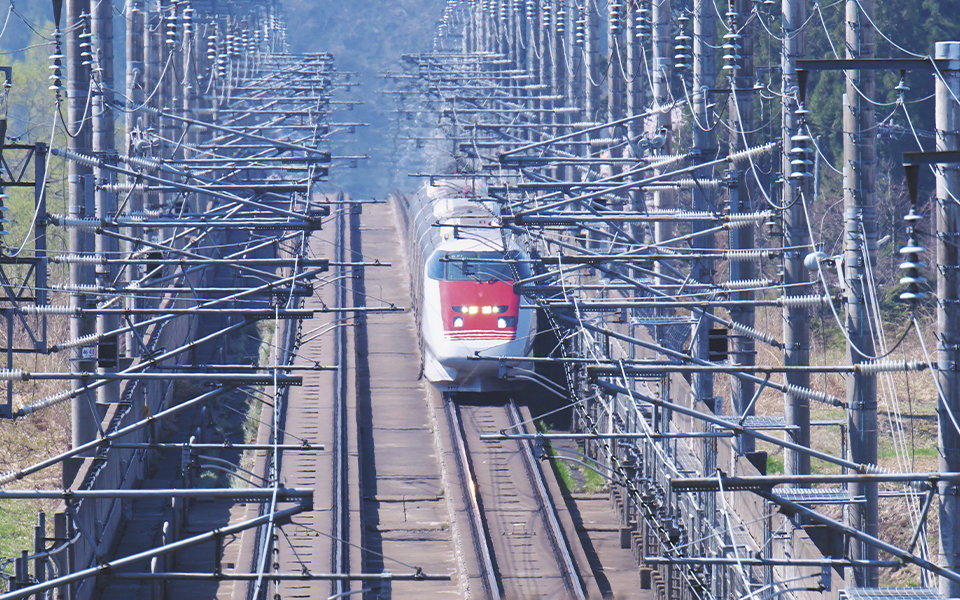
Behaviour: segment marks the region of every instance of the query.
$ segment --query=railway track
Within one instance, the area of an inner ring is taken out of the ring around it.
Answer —
[[[356,563],[351,544],[356,537],[351,511],[356,495],[350,460],[355,445],[350,424],[350,336],[341,312],[329,312],[303,322],[300,347],[296,350],[293,365],[304,373],[303,386],[289,390],[287,415],[280,435],[292,444],[306,440],[324,440],[327,451],[323,453],[295,453],[285,456],[280,465],[280,481],[314,488],[314,510],[299,515],[283,530],[275,530],[271,547],[272,572],[321,574],[325,580],[274,581],[269,585],[258,585],[249,592],[250,596],[234,594],[232,600],[276,596],[286,598],[318,599],[350,591],[355,584],[351,585],[352,565]],[[315,295],[307,298],[304,307],[313,310],[348,306],[349,272],[345,259],[350,238],[350,225],[341,208],[331,219],[332,226],[317,234],[311,243],[311,256],[332,252],[335,265]],[[337,194],[338,207],[345,197]]]
[[[486,597],[515,599],[530,598],[587,598],[588,594],[541,472],[529,442],[512,440],[481,442],[479,435],[496,433],[506,430],[527,431],[520,411],[512,400],[499,404],[467,404],[448,395],[444,398],[447,417],[457,451],[461,484],[468,503],[474,546],[481,568]]]
[[[302,344],[295,357],[296,366],[325,365],[324,370],[304,370],[304,385],[290,390],[290,406],[284,429],[294,442],[305,436],[323,441],[328,451],[321,454],[287,456],[282,465],[281,480],[314,487],[314,510],[297,516],[275,541],[277,572],[308,573],[322,579],[278,582],[268,590],[283,597],[321,600],[330,597],[417,599],[439,595],[458,597],[457,564],[441,472],[435,455],[425,449],[434,447],[434,432],[428,411],[428,393],[416,376],[416,330],[412,313],[352,314],[344,308],[366,304],[380,307],[389,301],[408,306],[405,260],[397,252],[389,205],[365,205],[364,218],[346,205],[312,241],[313,255],[332,254],[335,263],[314,296],[306,299],[306,308],[321,309],[303,324]],[[376,258],[396,269],[369,269],[355,265]]]
[[[335,380],[333,396],[333,430],[332,434],[333,464],[332,498],[333,516],[333,549],[331,559],[332,574],[347,575],[350,571],[350,500],[348,474],[348,437],[347,416],[348,389],[347,356],[347,328],[342,321],[334,330]],[[343,206],[344,194],[338,193],[337,198],[340,207],[336,213],[334,249],[335,260],[338,265],[335,269],[335,307],[347,307],[347,280],[346,254],[348,221]],[[331,589],[331,595],[339,595],[350,590],[349,580],[333,579]]]

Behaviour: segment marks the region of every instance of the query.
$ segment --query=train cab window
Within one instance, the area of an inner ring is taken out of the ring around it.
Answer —
[[[504,260],[504,254],[497,252],[453,252],[437,257],[428,264],[428,276],[432,278],[454,281],[514,281],[518,274],[515,270],[515,264],[507,262],[494,262]],[[520,263],[519,273],[522,278],[526,269],[524,263]],[[515,253],[509,253],[506,258],[516,258]]]

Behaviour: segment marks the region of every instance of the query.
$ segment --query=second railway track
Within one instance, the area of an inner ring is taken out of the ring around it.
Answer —
[[[496,404],[470,404],[455,401],[450,395],[445,397],[446,412],[459,459],[461,480],[471,516],[474,544],[483,573],[484,585],[489,598],[587,598],[588,594],[544,479],[528,442],[516,440],[480,441],[480,435],[497,433],[507,430],[525,432],[524,418],[512,400]]]

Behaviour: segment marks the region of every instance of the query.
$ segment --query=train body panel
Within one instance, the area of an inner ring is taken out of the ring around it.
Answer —
[[[441,181],[421,188],[415,196],[400,199],[400,209],[405,212],[409,233],[408,243],[414,276],[413,288],[422,343],[424,377],[443,391],[489,391],[511,389],[518,384],[503,377],[504,371],[498,358],[529,356],[536,328],[535,309],[513,290],[513,282],[524,273],[523,253],[503,239],[496,223],[495,205],[474,200],[478,196],[476,187],[460,182]]]

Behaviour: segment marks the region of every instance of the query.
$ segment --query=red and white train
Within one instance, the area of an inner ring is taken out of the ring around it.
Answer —
[[[509,389],[517,385],[504,377],[501,361],[489,359],[530,355],[536,330],[536,309],[514,291],[513,283],[527,274],[526,254],[505,238],[497,224],[497,204],[481,201],[475,180],[439,180],[424,186],[414,195],[399,198],[400,208],[406,218],[417,318],[422,338],[424,376],[439,389],[446,391],[479,392]]]

